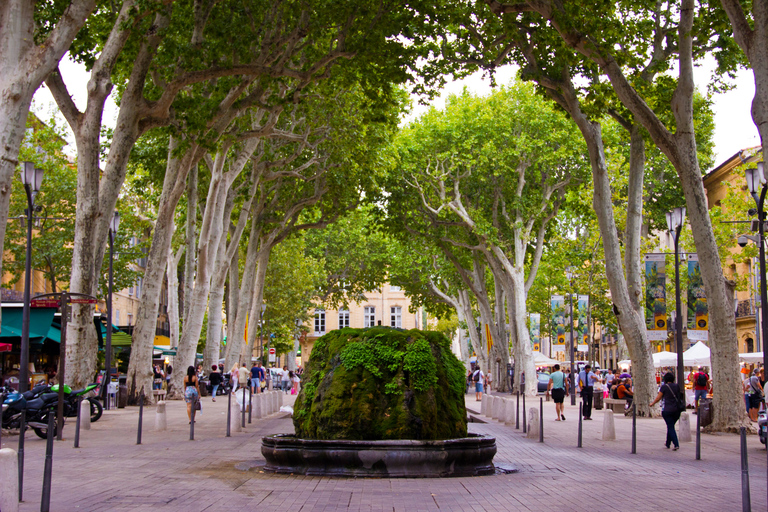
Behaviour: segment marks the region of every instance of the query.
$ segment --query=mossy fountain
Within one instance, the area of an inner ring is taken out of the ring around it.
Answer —
[[[430,477],[483,475],[495,472],[492,461],[496,451],[495,438],[467,433],[467,417],[464,402],[465,368],[451,352],[449,340],[437,332],[374,327],[366,329],[342,329],[326,334],[316,342],[303,376],[303,387],[295,403],[293,418],[296,435],[275,435],[262,438],[262,454],[266,457],[266,471],[314,475],[396,477]]]

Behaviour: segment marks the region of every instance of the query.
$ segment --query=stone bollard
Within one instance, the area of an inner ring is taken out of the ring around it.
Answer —
[[[263,410],[262,405],[263,403],[262,394],[256,394],[253,398],[253,414],[256,419],[259,419],[263,417]]]
[[[19,495],[18,480],[19,476],[18,465],[18,455],[16,451],[10,448],[0,449],[0,481],[4,483],[0,487],[0,509],[4,512],[18,512],[19,508]]]
[[[502,425],[505,421],[506,417],[506,399],[502,398],[499,399],[497,407],[498,411],[498,421],[502,423]]]
[[[167,430],[166,401],[159,401],[157,402],[154,429],[156,431],[163,431]]]
[[[532,439],[539,439],[539,413],[538,408],[530,407],[528,415],[528,427],[526,437]]]
[[[284,400],[283,393],[282,392],[278,394],[278,409],[283,406],[283,398]]]
[[[483,394],[481,398],[480,415],[485,415],[486,413],[488,404],[487,395]]]
[[[493,410],[496,398],[497,397],[495,397],[491,395],[487,395],[488,397],[488,404],[486,408],[486,414],[485,414],[487,418],[492,418]]]
[[[272,397],[272,412],[274,413],[279,412],[279,400],[281,392],[282,391],[274,391]]]
[[[241,417],[242,413],[239,405],[236,400],[233,399],[231,403],[231,407],[229,411],[231,424],[231,431],[238,432],[242,431],[241,422]]]
[[[81,430],[91,430],[91,414],[90,401],[86,400],[82,400],[80,404],[80,426]]]
[[[515,422],[515,401],[511,399],[504,399],[505,407],[505,425],[512,426]]]
[[[269,415],[273,412],[272,409],[272,397],[273,391],[268,391],[264,396],[264,416],[268,416]]]
[[[690,418],[688,412],[682,412],[680,417],[679,426],[679,432],[678,434],[679,442],[692,442],[692,437],[690,423]]]
[[[502,398],[497,396],[494,396],[493,401],[493,408],[491,417],[495,420],[498,420],[499,416],[499,410],[501,403]]]
[[[607,441],[616,440],[614,418],[614,414],[612,409],[606,408],[604,411],[603,419],[602,434],[602,440]]]

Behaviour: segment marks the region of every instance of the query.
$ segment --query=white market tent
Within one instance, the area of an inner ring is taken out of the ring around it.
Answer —
[[[561,362],[548,357],[544,355],[538,351],[533,351],[532,353],[534,360],[534,364],[536,367],[545,366],[552,366]]]
[[[764,359],[763,352],[753,352],[749,353],[740,353],[739,355],[740,361],[747,363],[762,363]]]
[[[654,367],[659,368],[659,367],[676,366],[677,362],[677,353],[666,351],[662,351],[657,353],[653,353],[652,355]],[[684,365],[689,366],[697,365],[708,366],[709,364],[709,349],[704,345],[706,349],[706,363],[695,363],[686,362],[685,353],[684,354]],[[632,363],[630,359],[618,361],[618,366],[622,368],[628,368]]]
[[[710,349],[703,341],[699,341],[694,345],[683,353],[684,366],[704,366],[711,367],[710,353]]]

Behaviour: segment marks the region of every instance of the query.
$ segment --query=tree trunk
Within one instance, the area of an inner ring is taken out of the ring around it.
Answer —
[[[167,280],[168,309],[168,320],[170,328],[170,346],[174,347],[178,346],[179,338],[179,323],[180,317],[179,313],[178,290],[179,286],[178,277],[178,265],[185,249],[182,245],[177,251],[175,255],[169,247],[166,276]]]
[[[196,247],[196,224],[198,204],[198,164],[190,170],[189,178],[187,184],[187,206],[186,235],[185,240],[186,252],[184,272],[183,295],[183,319],[185,323],[188,317],[190,298],[191,300],[194,282],[195,260],[197,254]]]

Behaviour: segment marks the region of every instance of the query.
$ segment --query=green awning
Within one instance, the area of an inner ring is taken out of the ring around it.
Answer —
[[[30,339],[40,342],[47,337],[52,325],[55,312],[58,308],[30,308],[30,330],[29,335]],[[23,311],[23,307],[2,307],[2,322],[0,325],[0,338],[10,338],[21,337]]]
[[[172,348],[153,346],[154,351],[157,352],[161,352],[161,355],[166,356],[176,356],[177,354],[176,348]]]
[[[130,346],[132,342],[132,337],[122,331],[116,326],[112,325],[113,328],[111,338],[111,347],[121,347]],[[102,339],[106,341],[106,327],[104,323],[100,323],[101,327],[101,331]]]

